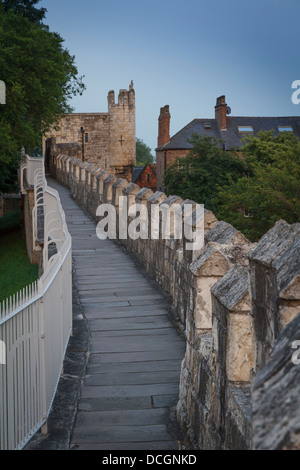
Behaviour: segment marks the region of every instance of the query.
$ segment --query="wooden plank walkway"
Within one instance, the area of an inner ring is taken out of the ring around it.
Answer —
[[[153,450],[178,449],[178,444],[171,431],[170,418],[170,410],[176,406],[179,394],[180,365],[185,353],[185,342],[177,332],[168,318],[169,300],[152,281],[147,278],[128,253],[113,241],[108,240],[100,241],[96,235],[96,224],[78,205],[72,198],[69,190],[51,178],[48,183],[59,192],[67,223],[73,242],[73,262],[75,269],[80,301],[90,329],[90,351],[76,419],[71,440],[71,448],[82,450]]]

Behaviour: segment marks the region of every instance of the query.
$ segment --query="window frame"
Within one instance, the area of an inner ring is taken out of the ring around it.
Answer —
[[[239,133],[247,133],[249,134],[254,132],[252,126],[237,126],[238,128]]]

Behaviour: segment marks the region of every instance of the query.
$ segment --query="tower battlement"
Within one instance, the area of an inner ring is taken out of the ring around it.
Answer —
[[[105,113],[73,113],[65,115],[60,122],[58,131],[53,128],[45,137],[46,140],[52,138],[51,145],[56,148],[67,156],[75,156],[80,159],[89,163],[93,163],[116,174],[116,175],[131,180],[131,174],[134,167],[136,158],[135,127],[135,93],[132,80],[128,89],[119,89],[118,102],[115,101],[115,90],[110,90],[107,97],[108,103],[108,111]],[[49,149],[49,145],[44,146]]]
[[[131,84],[129,86],[129,90],[125,89],[120,89],[119,92],[118,97],[118,101],[116,104],[115,99],[115,92],[114,90],[110,90],[108,94],[108,110],[110,111],[111,108],[118,106],[126,106],[135,107],[135,92],[133,87],[133,83],[131,80]]]

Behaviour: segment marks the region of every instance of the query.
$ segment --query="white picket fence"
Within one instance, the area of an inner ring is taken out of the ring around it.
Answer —
[[[27,167],[27,173],[31,178],[34,172],[35,198],[35,213],[33,217],[34,233],[37,234],[37,205],[42,204],[44,217],[44,235],[45,245],[43,254],[44,272],[40,279],[7,300],[0,305],[0,340],[1,344],[0,359],[0,450],[22,449],[30,439],[46,422],[50,412],[61,374],[65,354],[72,328],[72,277],[71,238],[68,231],[58,193],[47,186],[42,164],[33,171]],[[50,243],[55,243],[56,248],[52,257],[47,253]],[[26,165],[30,165],[32,161],[28,160]]]

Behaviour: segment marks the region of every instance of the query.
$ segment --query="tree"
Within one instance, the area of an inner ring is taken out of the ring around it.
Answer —
[[[229,182],[230,178],[237,180],[246,170],[245,164],[235,151],[229,152],[225,152],[219,145],[220,142],[213,138],[208,136],[201,136],[194,134],[191,140],[193,147],[190,152],[186,157],[176,159],[174,163],[167,168],[164,175],[164,183],[168,194],[175,194],[185,199],[190,199],[200,204],[204,204],[204,207],[214,212],[218,209],[213,199],[218,195],[218,188]]]
[[[257,240],[280,219],[284,219],[289,223],[299,222],[300,216],[300,142],[293,134],[283,133],[275,137],[272,130],[268,132],[260,132],[257,137],[250,136],[242,151],[244,160],[248,168],[247,175],[242,177],[235,181],[231,180],[226,185],[219,188],[219,193],[215,201],[218,208],[217,216],[229,222],[244,233],[252,241]]]
[[[0,173],[6,174],[14,168],[20,157],[20,151],[22,147],[26,149],[39,147],[42,133],[47,132],[54,123],[58,121],[63,114],[72,110],[68,102],[72,96],[82,93],[85,87],[75,65],[75,59],[63,45],[63,40],[59,34],[50,32],[48,27],[31,20],[23,14],[18,14],[11,8],[0,2],[0,40],[1,48],[0,63],[1,79],[6,83],[6,105],[2,105],[0,109]],[[10,3],[28,5],[32,7],[37,1],[24,2],[15,1]],[[3,176],[0,180],[0,191],[4,190]]]
[[[40,2],[40,0],[2,0],[4,7],[5,12],[8,12],[10,10],[14,11],[14,12],[27,18],[32,22],[37,23],[41,23],[42,19],[44,19],[45,15],[47,11],[45,8],[38,9],[33,6]]]
[[[146,145],[143,141],[142,139],[136,138],[136,165],[139,166],[143,166],[147,164],[148,163],[153,163],[153,156],[151,153],[151,148]]]

